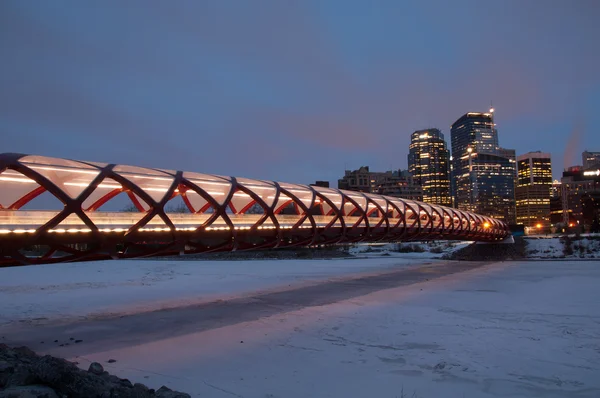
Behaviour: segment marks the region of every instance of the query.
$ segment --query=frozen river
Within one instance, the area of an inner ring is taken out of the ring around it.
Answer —
[[[599,397],[600,389],[600,261],[462,263],[420,259],[372,258],[347,260],[182,262],[172,261],[117,261],[0,269],[0,342],[28,345],[36,351],[66,357],[86,368],[90,361],[100,361],[111,373],[157,388],[163,385],[201,397],[413,397]]]

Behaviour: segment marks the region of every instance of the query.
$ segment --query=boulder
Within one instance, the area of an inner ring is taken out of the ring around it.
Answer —
[[[133,384],[128,380],[112,375],[105,371],[99,363],[93,362],[87,371],[78,368],[74,363],[47,355],[42,357],[25,347],[13,349],[0,343],[0,389],[5,389],[0,392],[0,398],[56,398],[60,397],[79,398],[150,398],[154,397],[169,398],[189,398],[188,394],[177,392],[165,387],[156,392],[142,384]]]
[[[46,386],[32,385],[27,386],[16,386],[10,387],[4,390],[0,391],[0,398],[59,398],[59,395],[51,388]]]
[[[188,394],[175,391],[174,391],[170,389],[165,386],[163,386],[157,390],[155,396],[159,398],[190,398],[192,397]]]
[[[91,363],[87,371],[96,375],[102,375],[104,372],[103,366],[99,363],[98,362],[95,362]]]

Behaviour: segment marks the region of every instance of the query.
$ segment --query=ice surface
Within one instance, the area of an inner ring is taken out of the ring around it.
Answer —
[[[600,261],[528,261],[493,263],[477,269],[406,286],[387,288],[369,294],[328,304],[310,306],[176,336],[155,337],[141,329],[124,329],[121,342],[132,336],[130,347],[116,349],[110,341],[99,346],[85,340],[74,348],[78,353],[71,358],[86,368],[90,361],[100,361],[111,373],[157,388],[164,384],[193,396],[262,398],[269,397],[449,397],[600,397],[600,384]],[[129,300],[140,305],[147,299],[155,303],[194,300],[196,296],[226,297],[244,291],[300,283],[314,283],[357,272],[388,272],[391,267],[413,267],[416,262],[391,258],[372,258],[355,260],[218,262],[118,261],[0,270],[2,315],[7,320],[21,316],[10,305],[23,306],[24,299],[38,316],[60,303],[58,312],[73,311],[76,315],[98,310],[109,303],[117,313],[121,306],[129,308]],[[270,307],[278,303],[249,300],[248,305]],[[64,333],[83,334],[83,327],[69,329],[67,324]],[[94,320],[83,324],[88,331],[98,327]],[[49,294],[40,291],[40,286],[48,286]],[[42,336],[44,327],[35,326]],[[137,336],[144,336],[144,342],[136,341]],[[437,261],[435,267],[448,266]],[[108,365],[109,358],[118,361]]]
[[[385,290],[359,298],[321,307],[313,307],[262,319],[129,348],[86,355],[84,361],[118,359],[110,368],[123,377],[144,381],[156,388],[165,383],[194,395],[217,397],[401,397],[404,390],[405,396],[432,397],[600,397],[600,311],[598,307],[600,274],[597,263],[526,263],[499,263],[486,269],[409,287]]]
[[[102,314],[119,314],[153,310],[226,298],[266,289],[276,289],[294,284],[308,283],[351,274],[370,272],[419,264],[422,260],[378,257],[367,259],[218,261],[191,261],[123,260],[54,264],[26,267],[0,268],[0,325],[17,321],[41,321],[67,317],[79,317]]]

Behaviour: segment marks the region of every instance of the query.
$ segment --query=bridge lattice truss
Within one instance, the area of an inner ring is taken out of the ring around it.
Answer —
[[[504,239],[509,234],[507,225],[499,220],[451,208],[392,197],[304,185],[129,166],[78,161],[17,154],[1,154],[0,159],[0,264],[5,266],[53,262],[135,257],[170,254],[259,249],[361,242],[386,242],[420,240],[466,240],[491,242]],[[119,200],[130,203],[129,211],[110,211],[110,204],[119,205]],[[57,205],[48,211],[49,202]]]

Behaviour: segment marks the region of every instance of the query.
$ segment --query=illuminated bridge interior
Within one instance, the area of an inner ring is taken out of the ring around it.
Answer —
[[[260,249],[295,246],[306,246],[355,242],[385,242],[419,240],[466,240],[491,242],[502,240],[509,234],[507,225],[498,220],[451,208],[392,197],[304,185],[177,171],[61,159],[19,154],[0,154],[0,265],[7,266],[42,263],[204,252]]]

